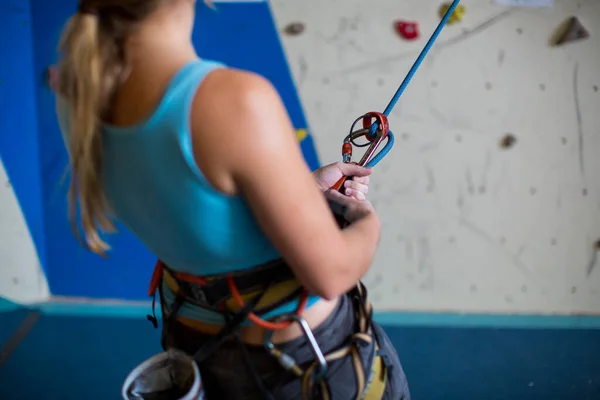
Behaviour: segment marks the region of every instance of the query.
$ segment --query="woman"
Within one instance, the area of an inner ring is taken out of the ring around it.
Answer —
[[[103,255],[108,248],[98,232],[112,229],[113,218],[126,225],[162,262],[155,277],[160,281],[161,303],[166,319],[163,329],[165,347],[176,347],[196,356],[209,399],[292,399],[307,395],[344,400],[368,394],[367,398],[409,399],[408,389],[396,352],[379,326],[369,321],[370,312],[357,285],[371,263],[380,235],[380,223],[366,196],[371,171],[354,165],[335,163],[311,173],[304,161],[286,111],[273,85],[258,75],[198,58],[191,39],[195,16],[195,0],[82,0],[79,9],[65,28],[60,46],[63,57],[59,66],[57,114],[70,156],[72,179],[69,196],[72,223],[77,204],[85,243],[92,252]],[[344,207],[344,217],[351,225],[341,230],[334,220],[326,198]],[[303,368],[282,367],[274,355],[278,348]],[[326,367],[306,372],[316,359],[312,351],[328,356]],[[345,195],[328,189],[343,176],[354,176],[346,182]],[[319,346],[311,348],[305,327],[313,331]],[[304,307],[299,324],[292,323],[295,309]],[[264,348],[265,334],[274,346]],[[223,287],[229,288],[226,298],[219,297]],[[244,298],[234,298],[234,289],[241,291]],[[207,301],[207,294],[213,293],[218,300]],[[277,321],[277,330],[267,328]],[[344,356],[333,357],[342,348]]]

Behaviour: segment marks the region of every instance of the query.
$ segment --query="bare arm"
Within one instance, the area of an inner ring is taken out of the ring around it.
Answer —
[[[210,75],[197,93],[192,120],[195,154],[203,171],[214,178],[217,187],[231,194],[241,193],[245,197],[263,230],[291,267],[300,283],[313,293],[327,299],[332,299],[347,291],[363,276],[371,264],[380,236],[380,223],[374,212],[368,212],[343,231],[337,227],[325,199],[305,161],[294,135],[294,131],[284,106],[274,87],[266,80],[254,74],[225,69]]]

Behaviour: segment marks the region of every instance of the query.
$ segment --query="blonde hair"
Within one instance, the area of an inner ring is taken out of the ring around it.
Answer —
[[[109,247],[101,237],[99,231],[110,232],[114,231],[114,224],[108,214],[108,202],[101,182],[102,158],[102,138],[100,130],[100,122],[109,115],[111,101],[120,83],[124,77],[128,62],[124,49],[125,40],[142,20],[166,0],[81,0],[79,11],[72,16],[66,25],[59,43],[59,48],[62,58],[59,64],[58,81],[58,91],[66,100],[70,113],[70,140],[68,144],[70,157],[71,175],[68,198],[69,204],[69,217],[75,235],[84,246],[93,252],[104,256]],[[84,239],[83,241],[77,225],[77,205],[79,210]]]
[[[71,178],[68,197],[69,203],[69,218],[76,237],[84,246],[93,252],[104,256],[109,247],[100,236],[99,231],[113,232],[115,227],[109,215],[108,202],[101,182],[102,158],[102,138],[100,130],[101,121],[108,119],[111,101],[128,68],[128,62],[124,47],[126,40],[142,21],[163,4],[180,0],[80,0],[79,9],[66,24],[59,43],[59,51],[62,55],[58,70],[58,91],[66,100],[70,113],[70,136],[69,149],[71,169]],[[77,225],[77,204],[84,236],[83,241]],[[213,8],[212,0],[204,0],[205,4]]]

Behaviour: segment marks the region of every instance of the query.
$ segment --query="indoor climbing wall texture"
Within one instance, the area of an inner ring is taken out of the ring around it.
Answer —
[[[380,310],[525,313],[600,314],[600,261],[596,262],[596,243],[600,236],[600,160],[595,156],[600,144],[600,1],[555,0],[552,8],[505,7],[490,0],[463,0],[463,19],[447,26],[392,114],[389,122],[397,138],[394,149],[375,169],[370,196],[383,221],[383,235],[375,263],[365,279],[375,304]],[[217,11],[200,9],[194,39],[201,55],[262,73],[274,82],[288,107],[307,160],[313,169],[319,164],[313,145],[314,138],[322,164],[340,159],[342,141],[354,119],[370,110],[382,111],[439,21],[440,0],[378,0],[376,7],[368,0],[249,1],[216,1]],[[44,86],[43,70],[56,61],[55,47],[62,24],[75,7],[76,1],[6,0],[0,4],[1,48],[0,97],[3,113],[0,123],[0,180],[0,233],[4,239],[0,245],[0,294],[22,302],[36,301],[49,295],[143,300],[154,259],[127,231],[110,238],[114,250],[107,261],[88,254],[75,241],[66,220],[65,185],[60,183],[67,162],[54,114],[52,94]],[[557,47],[550,44],[558,27],[570,16],[577,16],[591,37]],[[398,19],[416,23],[421,36],[410,40],[401,37],[394,28]]]
[[[447,26],[390,117],[390,126],[396,137],[395,147],[374,171],[370,196],[383,221],[383,235],[376,260],[366,280],[375,303],[380,309],[405,310],[537,313],[600,313],[600,264],[596,246],[600,233],[600,93],[600,1],[555,0],[552,8],[506,7],[489,1],[465,0],[462,21]],[[306,0],[302,2],[271,1],[280,30],[295,20],[305,23],[302,35],[283,36],[286,51],[323,163],[340,157],[342,140],[354,119],[368,111],[383,111],[439,20],[440,0],[379,0],[374,8],[361,0]],[[574,15],[589,32],[591,37],[559,46],[550,46],[557,28]],[[422,37],[412,41],[403,40],[394,29],[395,20],[417,21]]]

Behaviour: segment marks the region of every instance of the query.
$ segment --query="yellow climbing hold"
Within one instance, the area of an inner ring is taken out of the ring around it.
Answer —
[[[296,137],[298,141],[299,142],[300,142],[305,139],[308,134],[308,133],[306,129],[297,129],[296,132]]]
[[[213,0],[204,0],[204,4],[206,5],[214,11],[217,11],[217,9],[213,2]]]
[[[447,22],[448,25],[452,25],[462,20],[464,16],[466,10],[463,5],[458,5],[450,16]],[[443,17],[450,7],[452,3],[445,3],[441,5],[439,10],[440,18],[444,18]]]

